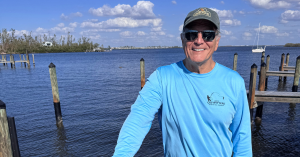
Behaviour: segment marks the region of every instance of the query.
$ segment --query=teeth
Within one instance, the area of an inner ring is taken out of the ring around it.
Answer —
[[[203,51],[205,49],[194,49],[194,51]]]

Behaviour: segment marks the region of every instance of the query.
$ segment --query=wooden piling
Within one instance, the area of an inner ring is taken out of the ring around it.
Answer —
[[[62,115],[61,112],[60,101],[58,88],[56,72],[56,66],[52,63],[50,63],[49,68],[50,77],[52,89],[53,99],[54,106],[56,119],[56,123],[58,127],[62,127],[63,125]]]
[[[256,81],[257,69],[257,65],[255,64],[254,63],[251,67],[250,79],[249,86],[249,93],[248,100],[250,112],[250,117],[252,122],[253,112],[253,108],[255,99],[255,95]]]
[[[268,54],[266,61],[266,71],[269,71],[270,57]],[[265,90],[267,88],[268,84],[268,76],[266,76],[265,86]]]
[[[266,64],[263,62],[261,65],[259,80],[259,84],[258,89],[260,91],[265,91],[265,87],[266,73]],[[262,116],[263,110],[263,104],[261,105],[256,108],[255,123],[256,125],[260,125],[261,123]]]
[[[294,79],[292,90],[292,92],[297,92],[298,90],[299,81],[300,69],[300,56],[297,57],[297,58],[295,70]]]
[[[144,60],[142,57],[140,61],[140,66],[141,80],[141,89],[144,87],[145,83],[145,67]]]
[[[2,56],[2,61],[5,61],[4,55],[0,55]],[[5,63],[2,64],[5,66]]]
[[[289,59],[290,55],[291,54],[287,53],[286,58],[286,62],[285,66],[287,67],[289,63]],[[284,82],[286,82],[287,77],[285,75],[284,78]]]
[[[263,62],[264,63],[265,56],[262,55],[261,60],[261,66]]]
[[[26,59],[28,67],[30,67],[30,63],[28,51],[26,49]]]
[[[262,56],[266,57],[265,56],[265,51],[263,51],[262,54]]]
[[[18,141],[16,128],[15,123],[14,117],[7,117],[9,129],[11,141],[12,153],[13,151],[13,157],[20,157],[20,153]]]
[[[12,57],[13,57],[10,53],[10,58],[11,68],[13,68],[13,64],[12,59],[13,61]]]
[[[233,70],[236,71],[237,69],[237,64],[238,54],[236,53],[235,52],[234,57]]]
[[[35,66],[34,54],[32,54],[33,64]]]
[[[279,71],[283,71],[284,63],[285,54],[283,53],[281,56],[281,63],[279,69]],[[282,81],[282,76],[279,76],[279,81]]]
[[[25,55],[23,53],[23,60],[25,61]],[[24,61],[24,65],[26,69],[26,64]]]
[[[6,107],[5,103],[0,100],[0,157],[12,157],[13,155],[12,149],[11,146],[11,142],[9,130],[8,124],[6,111]]]

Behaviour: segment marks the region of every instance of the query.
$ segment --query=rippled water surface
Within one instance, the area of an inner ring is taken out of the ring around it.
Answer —
[[[87,53],[59,53],[35,54],[36,65],[29,68],[22,67],[18,62],[15,69],[0,64],[0,99],[7,104],[7,115],[15,118],[21,156],[112,156],[117,141],[119,130],[130,111],[130,107],[134,102],[140,89],[140,59],[145,58],[146,78],[150,75],[156,68],[182,60],[184,56],[183,49],[157,49],[153,50],[115,50],[111,52]],[[267,156],[300,156],[300,109],[299,104],[279,103],[264,103],[263,116],[261,126],[254,126],[252,136],[254,157]],[[214,60],[232,69],[234,53],[238,53],[238,65],[237,70],[244,79],[248,90],[249,82],[250,68],[253,63],[257,64],[259,69],[261,54],[251,53],[251,47],[220,47],[214,54]],[[151,129],[136,156],[163,156],[162,138],[157,119],[155,118]],[[58,129],[55,123],[55,115],[53,105],[52,93],[48,66],[52,61],[56,67],[64,128]],[[300,55],[300,48],[267,47],[266,54],[271,56],[270,70],[278,70],[282,53],[290,53],[290,66],[296,66],[296,57]],[[291,91],[293,83],[293,77],[288,77],[286,83],[278,82],[278,77],[269,77],[268,86],[269,91]],[[20,58],[16,54],[15,59]]]

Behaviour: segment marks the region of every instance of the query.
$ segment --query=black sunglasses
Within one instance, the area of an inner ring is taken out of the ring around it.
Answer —
[[[208,41],[209,42],[214,40],[216,34],[215,31],[211,30],[203,30],[205,31],[201,31],[202,37],[204,41]],[[193,41],[197,39],[198,37],[198,33],[200,33],[196,30],[189,30],[185,31],[185,38],[189,41]]]

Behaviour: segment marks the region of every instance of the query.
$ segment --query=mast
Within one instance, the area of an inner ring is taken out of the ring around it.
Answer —
[[[259,22],[259,28],[258,35],[257,46],[257,50],[258,48],[259,36],[260,28],[260,24]]]

